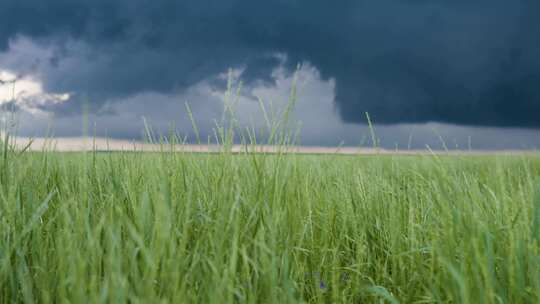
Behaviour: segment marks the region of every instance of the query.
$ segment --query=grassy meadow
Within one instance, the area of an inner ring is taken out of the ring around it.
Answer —
[[[112,153],[7,152],[0,162],[0,303],[63,303],[300,303],[538,303],[540,299],[540,183],[540,158],[533,156],[358,156],[285,154]]]
[[[203,154],[174,151],[147,126],[148,141],[161,143],[161,152],[97,152],[63,153],[51,149],[35,152],[10,144],[9,132],[4,132],[0,147],[0,303],[472,303],[540,303],[540,156],[533,154],[494,155],[426,154],[409,156],[397,155],[310,155],[283,153],[248,153],[259,141],[254,130],[239,131],[234,119],[232,103],[225,103],[224,117],[214,132],[221,152]],[[278,115],[268,114],[261,102],[261,109],[268,126],[265,143],[284,148],[294,144],[294,137],[286,126],[295,99],[294,91],[288,106]],[[231,153],[232,142],[245,143],[246,153]],[[188,106],[198,143],[199,133]],[[183,141],[171,135],[172,144]],[[372,142],[378,143],[372,128]]]

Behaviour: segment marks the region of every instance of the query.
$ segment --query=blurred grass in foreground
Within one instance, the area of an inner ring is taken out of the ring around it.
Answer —
[[[540,176],[540,159],[536,157],[502,156],[487,157],[385,156],[320,156],[247,154],[129,153],[97,154],[48,152],[20,154],[2,163],[0,190],[0,302],[154,302],[158,301],[214,303],[237,302],[374,302],[382,298],[390,302],[533,303],[540,301],[540,199],[535,178]]]

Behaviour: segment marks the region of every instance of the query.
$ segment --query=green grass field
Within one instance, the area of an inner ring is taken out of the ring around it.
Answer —
[[[387,156],[297,155],[153,153],[7,153],[0,162],[0,303],[53,303],[296,303],[540,303],[540,156]]]
[[[294,145],[297,137],[288,123],[296,99],[294,85],[289,103],[282,112],[268,111],[261,100],[261,112],[267,127],[265,133],[252,128],[242,129],[235,120],[233,90],[229,82],[223,118],[213,131],[221,152],[213,154],[172,152],[167,145],[185,141],[173,133],[166,142],[146,125],[146,136],[151,143],[160,143],[161,152],[64,153],[49,149],[38,152],[25,151],[28,146],[17,148],[10,139],[10,122],[5,124],[0,148],[0,303],[422,303],[540,303],[540,154],[493,155],[427,154],[413,156],[381,155],[366,156],[239,153],[230,153],[233,142],[243,142],[248,150],[260,142],[282,148]],[[378,139],[366,113],[372,143],[377,147]],[[201,142],[195,120],[187,107],[197,141]]]

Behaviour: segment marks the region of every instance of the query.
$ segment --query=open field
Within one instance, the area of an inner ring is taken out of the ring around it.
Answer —
[[[41,138],[32,138],[18,137],[13,142],[21,149],[27,147],[29,151],[33,151],[54,150],[60,152],[77,152],[92,151],[96,150],[102,152],[131,152],[135,151],[142,152],[154,152],[171,151],[181,152],[214,153],[220,152],[222,147],[216,144],[177,144],[173,145],[167,144],[152,144],[147,142],[128,140],[87,137]],[[283,152],[301,154],[333,154],[356,155],[431,155],[435,154],[446,155],[540,155],[539,151],[533,150],[458,150],[454,149],[450,150],[430,150],[426,148],[422,150],[400,149],[387,149],[372,147],[353,147],[349,146],[335,147],[313,146],[300,146],[252,145],[234,145],[229,149],[234,153],[256,152],[259,153],[278,153]]]
[[[450,156],[428,155],[407,156],[391,155],[312,155],[290,154],[105,153],[15,152],[4,151],[0,164],[0,303],[100,302],[239,303],[367,303],[376,302],[399,303],[538,303],[540,299],[540,157],[534,155]]]
[[[540,0],[496,1],[244,1],[179,1],[0,0],[0,300],[0,304],[117,304],[255,304],[321,303],[385,304],[540,304]]]

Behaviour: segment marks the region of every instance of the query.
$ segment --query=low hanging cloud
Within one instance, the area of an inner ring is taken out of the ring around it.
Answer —
[[[323,81],[335,81],[335,108],[343,121],[353,123],[364,122],[365,112],[369,112],[376,122],[386,124],[434,122],[478,126],[539,128],[540,124],[540,12],[540,2],[536,0],[478,0],[468,1],[418,0],[340,1],[336,3],[321,0],[303,1],[278,0],[261,2],[242,0],[223,1],[195,0],[182,1],[104,0],[3,0],[0,4],[0,52],[12,55],[0,62],[2,67],[15,73],[37,75],[49,94],[70,94],[70,101],[49,106],[48,110],[64,116],[80,111],[82,102],[87,102],[96,113],[107,103],[148,93],[178,94],[233,67],[243,71],[242,79],[249,85],[275,81],[270,75],[278,66],[292,72],[298,63],[307,62],[318,70]],[[146,100],[145,107],[160,107],[159,100]]]
[[[20,136],[31,136],[78,137],[83,134],[125,139],[142,139],[146,121],[156,135],[168,135],[172,127],[190,143],[196,143],[196,135],[193,130],[191,120],[186,110],[186,103],[189,104],[202,141],[215,143],[215,119],[222,117],[225,91],[208,80],[204,80],[183,91],[174,94],[154,93],[141,93],[130,97],[111,100],[102,105],[100,110],[86,115],[75,113],[68,115],[58,115],[45,111],[30,112],[24,106],[17,114],[17,129]],[[338,147],[338,145],[371,147],[371,129],[365,124],[343,122],[336,111],[334,102],[336,87],[335,80],[325,80],[314,66],[305,63],[293,77],[285,68],[277,68],[272,71],[267,82],[257,82],[244,89],[236,103],[236,119],[239,126],[238,131],[248,128],[258,130],[258,143],[265,143],[266,125],[257,97],[262,99],[271,121],[272,114],[283,110],[288,100],[294,76],[299,91],[296,109],[291,115],[290,120],[293,128],[300,127],[299,145]],[[421,124],[407,124],[375,125],[375,133],[381,146],[388,149],[425,149],[427,145],[432,149],[534,149],[540,147],[539,130],[515,128],[471,127],[437,123],[423,123]],[[232,74],[234,79],[234,88],[238,83],[238,77],[243,70],[234,70]],[[216,78],[224,80],[227,76],[226,72]],[[158,106],[148,107],[149,101]]]

